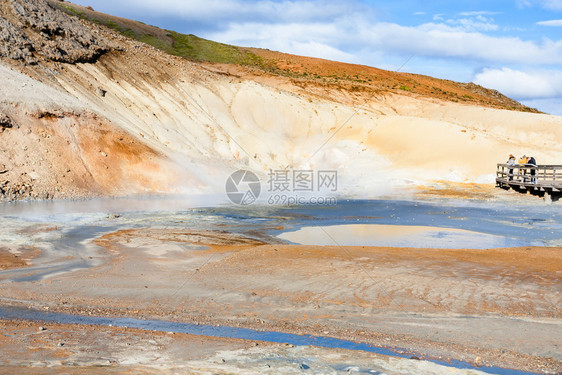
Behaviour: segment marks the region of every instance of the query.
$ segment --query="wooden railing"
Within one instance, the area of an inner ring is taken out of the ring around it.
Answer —
[[[542,165],[532,166],[528,164],[524,165],[519,165],[497,164],[496,179],[496,184],[501,187],[508,188],[513,188],[522,191],[528,190],[545,192],[549,194],[558,193],[562,192],[562,165]]]

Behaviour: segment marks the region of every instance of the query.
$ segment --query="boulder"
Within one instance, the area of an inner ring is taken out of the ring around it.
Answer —
[[[0,129],[3,130],[7,128],[11,128],[13,127],[13,123],[9,116],[8,116],[4,114],[0,113]]]

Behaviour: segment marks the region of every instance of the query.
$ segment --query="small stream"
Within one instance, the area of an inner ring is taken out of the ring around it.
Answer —
[[[291,344],[297,346],[313,346],[327,348],[363,351],[378,354],[403,358],[411,358],[415,355],[399,348],[390,348],[373,346],[365,343],[360,343],[328,337],[307,335],[300,335],[269,331],[261,331],[243,328],[222,326],[200,325],[158,320],[145,320],[130,318],[120,318],[85,316],[41,311],[17,307],[0,307],[0,319],[21,320],[28,320],[49,323],[125,327],[152,331],[182,333],[204,336],[223,338],[229,338]],[[433,359],[423,359],[437,364],[458,369],[473,369],[492,374],[505,375],[517,375],[534,374],[529,372],[492,366],[475,366],[463,361],[453,360],[449,362]]]

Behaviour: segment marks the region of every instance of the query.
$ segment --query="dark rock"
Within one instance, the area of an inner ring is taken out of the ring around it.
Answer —
[[[0,183],[0,200],[5,200],[9,201],[14,200],[20,200],[25,199],[32,198],[35,193],[33,190],[34,189],[33,185],[25,183],[19,182],[13,182],[6,180]]]
[[[110,48],[89,28],[81,23],[78,19],[52,7],[45,0],[10,0],[14,16],[4,15],[0,16],[0,57],[6,57],[16,60],[22,60],[26,63],[31,64],[37,63],[39,58],[53,61],[70,63],[87,62],[94,62]]]
[[[45,112],[40,112],[36,114],[36,117],[40,119],[48,119],[52,120],[62,118],[66,117],[65,116],[65,114],[59,111],[52,111],[54,112],[48,111],[43,111]]]
[[[21,32],[9,21],[1,16],[0,17],[0,57],[7,57],[14,60],[23,60],[30,64],[34,64],[38,61],[33,56],[32,52],[33,48],[31,42],[28,37]]]
[[[7,128],[11,128],[13,127],[13,123],[11,119],[7,115],[3,114],[0,114],[0,128],[4,129]],[[1,34],[1,30],[0,32]]]

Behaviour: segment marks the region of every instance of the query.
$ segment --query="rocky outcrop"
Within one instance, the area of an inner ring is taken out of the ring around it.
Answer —
[[[97,30],[84,26],[78,19],[53,8],[43,0],[1,0],[0,5],[3,11],[0,17],[0,56],[22,61],[28,64],[36,64],[40,60],[45,60],[70,63],[87,62],[94,62],[103,54],[108,51],[108,47],[96,33]]]
[[[0,201],[11,201],[27,199],[49,199],[49,193],[38,194],[33,191],[33,185],[30,183],[12,183],[9,181],[2,181],[0,184]]]
[[[33,48],[30,40],[9,21],[1,16],[0,17],[0,56],[16,60],[22,60],[28,63],[37,63],[31,51]]]
[[[0,113],[0,132],[2,132],[7,128],[11,128],[14,126],[10,117],[4,114]]]

